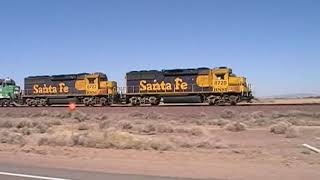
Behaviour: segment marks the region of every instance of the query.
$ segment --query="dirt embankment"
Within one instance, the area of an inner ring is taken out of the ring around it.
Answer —
[[[153,112],[144,113],[137,111],[119,114],[97,114],[93,116],[80,111],[70,112],[59,111],[53,112],[46,111],[21,115],[2,114],[0,118],[0,143],[41,146],[80,146],[94,148],[137,149],[145,150],[178,151],[185,148],[208,149],[226,148],[231,145],[224,141],[224,138],[217,136],[216,132],[236,132],[245,131],[249,129],[264,128],[275,134],[285,134],[284,137],[291,138],[297,138],[300,134],[299,127],[311,126],[320,126],[320,113],[297,111],[279,112],[275,111],[266,115],[262,110],[250,113],[237,113],[232,110],[225,109],[221,112],[220,117],[212,117],[204,112],[196,113],[192,115],[160,114]]]
[[[186,113],[166,111],[162,113],[150,110],[141,112],[137,110],[126,112],[91,113],[76,111],[71,113],[62,109],[58,111],[39,111],[23,113],[0,113],[0,148],[1,154],[14,152],[14,156],[26,154],[33,158],[32,162],[46,162],[49,158],[54,163],[51,157],[57,156],[67,159],[56,164],[75,167],[79,164],[88,164],[84,170],[94,169],[103,171],[111,168],[116,172],[123,173],[191,177],[231,179],[280,179],[284,177],[298,180],[300,176],[309,179],[317,179],[320,174],[317,170],[320,166],[320,156],[300,145],[306,143],[316,147],[320,147],[320,112],[314,111],[289,110],[285,111],[270,110],[266,111],[241,111],[225,108],[218,114],[213,114],[201,108]],[[39,156],[47,159],[42,161]],[[257,175],[264,174],[264,178]],[[148,164],[147,167],[139,164]],[[234,169],[231,174],[230,169]]]

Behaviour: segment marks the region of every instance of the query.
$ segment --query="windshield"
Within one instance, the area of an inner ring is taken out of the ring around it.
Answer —
[[[16,85],[15,81],[11,79],[8,79],[4,81],[4,84],[7,85],[14,85],[12,86]]]

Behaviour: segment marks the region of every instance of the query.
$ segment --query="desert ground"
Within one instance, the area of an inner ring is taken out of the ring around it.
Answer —
[[[247,106],[225,107],[194,106],[178,107],[134,107],[128,108],[112,107],[80,108],[70,113],[66,107],[36,108],[0,108],[0,164],[6,163],[44,167],[75,169],[98,172],[147,175],[169,177],[208,179],[286,179],[294,180],[307,179],[320,179],[320,154],[301,146],[307,144],[320,149],[320,105],[277,105],[273,106]]]

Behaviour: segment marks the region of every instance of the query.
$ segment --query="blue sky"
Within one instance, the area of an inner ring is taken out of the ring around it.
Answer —
[[[12,77],[22,84],[24,76],[35,75],[85,72],[95,72],[99,71],[107,73],[110,79],[118,81],[123,85],[125,73],[132,70],[177,68],[208,67],[227,66],[232,67],[236,74],[246,76],[253,85],[255,95],[260,96],[299,93],[320,93],[320,1],[313,0],[185,0],[53,0],[0,0],[0,77]]]

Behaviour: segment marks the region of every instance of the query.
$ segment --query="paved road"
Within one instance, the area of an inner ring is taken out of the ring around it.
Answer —
[[[190,180],[192,179],[180,178],[159,177],[151,176],[135,175],[115,174],[105,173],[93,172],[73,170],[61,169],[44,168],[34,167],[27,167],[16,165],[10,164],[6,164],[0,163],[0,180],[32,180],[36,179],[49,180]]]

